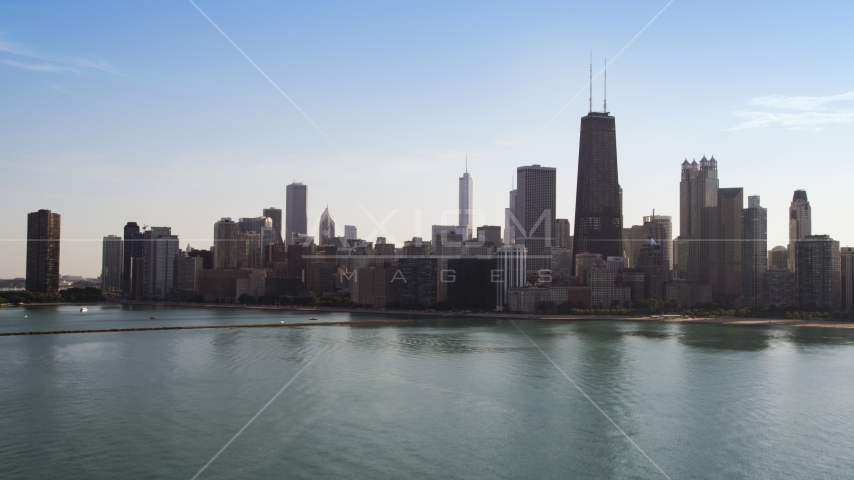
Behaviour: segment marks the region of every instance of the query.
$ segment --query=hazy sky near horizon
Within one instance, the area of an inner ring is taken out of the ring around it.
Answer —
[[[310,229],[316,230],[320,214],[328,203],[341,233],[345,224],[357,225],[361,239],[384,235],[399,244],[415,235],[429,236],[429,225],[455,223],[459,179],[467,163],[474,182],[475,224],[502,225],[516,166],[538,164],[557,168],[557,217],[573,221],[580,117],[587,113],[588,62],[593,50],[594,73],[623,50],[608,68],[608,108],[616,118],[620,182],[624,191],[624,224],[630,227],[652,212],[673,216],[675,236],[678,232],[680,162],[713,155],[719,161],[720,187],[744,187],[746,196],[760,195],[769,215],[769,247],[787,243],[787,209],[794,189],[806,189],[813,209],[813,233],[827,233],[845,245],[854,245],[854,224],[848,210],[854,146],[854,5],[849,1],[806,2],[778,1],[757,2],[664,0],[581,2],[302,2],[193,0],[282,91],[278,91],[188,0],[133,2],[0,1],[0,242],[0,278],[25,276],[26,213],[45,207],[62,214],[61,274],[95,276],[101,272],[101,237],[121,233],[125,222],[171,227],[184,247],[209,248],[217,219],[259,216],[264,207],[285,207],[285,186],[295,180],[308,184]],[[602,110],[601,76],[593,82],[594,110]],[[664,7],[668,7],[635,40],[631,41]]]

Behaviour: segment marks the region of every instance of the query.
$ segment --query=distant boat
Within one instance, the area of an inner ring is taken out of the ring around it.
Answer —
[[[24,315],[24,318],[27,318],[27,315]]]
[[[157,319],[157,317],[155,316],[150,316],[150,319]]]
[[[309,320],[312,321],[316,321],[317,319],[318,318],[310,317]]]
[[[84,313],[88,311],[89,310],[85,307],[81,307],[80,310],[81,313]]]
[[[281,325],[282,324],[286,323],[284,321],[280,321]]]

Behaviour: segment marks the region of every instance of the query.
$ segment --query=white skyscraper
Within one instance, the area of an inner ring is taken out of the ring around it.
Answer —
[[[789,211],[789,235],[788,262],[789,270],[794,272],[795,266],[795,241],[802,240],[807,236],[811,235],[811,208],[807,198],[807,194],[805,190],[795,190]]]
[[[345,239],[348,240],[355,240],[358,238],[357,235],[357,227],[355,226],[349,225],[345,225]]]
[[[328,206],[321,215],[319,229],[319,238],[320,240],[319,245],[333,245],[335,237],[335,221],[334,217],[329,210]]]
[[[471,215],[473,208],[473,181],[466,168],[466,172],[459,180],[459,225],[465,228],[464,237],[467,240],[472,238],[473,226]]]

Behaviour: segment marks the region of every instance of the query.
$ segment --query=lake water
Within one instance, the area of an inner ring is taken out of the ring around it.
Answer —
[[[517,322],[490,319],[428,318],[404,325],[191,330],[0,337],[0,478],[193,478],[278,392],[282,392],[197,478],[648,478],[703,479],[853,478],[854,469],[854,330],[813,328],[759,328],[632,322]],[[73,306],[0,309],[0,331],[43,330],[306,321],[306,312],[200,308],[91,306],[85,315]],[[318,321],[385,319],[392,317],[317,312]]]

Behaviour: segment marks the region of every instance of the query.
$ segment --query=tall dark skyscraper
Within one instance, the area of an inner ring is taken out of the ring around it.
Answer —
[[[763,275],[767,269],[767,210],[760,206],[760,196],[749,196],[748,201],[748,207],[742,211],[742,306],[750,308],[756,308],[763,305],[762,292]]]
[[[286,186],[286,225],[284,242],[288,245],[292,243],[294,234],[307,234],[307,186],[301,183],[296,182]]]
[[[59,285],[60,237],[60,215],[47,210],[44,209],[28,214],[26,261],[26,289],[32,292],[50,293],[57,293]]]
[[[548,267],[546,248],[555,246],[556,173],[556,169],[552,167],[542,167],[536,164],[531,166],[517,167],[517,192],[515,198],[515,238],[516,243],[525,245],[528,255],[527,266],[528,272],[535,272]]]
[[[615,118],[606,112],[591,112],[581,119],[573,247],[573,257],[580,253],[601,254],[603,259],[612,256],[622,256],[622,194],[618,179],[618,170],[615,125]]]
[[[121,288],[125,295],[132,297],[133,293],[132,284],[132,258],[141,258],[143,255],[143,236],[140,232],[140,228],[136,222],[128,222],[125,226],[123,232],[123,259],[122,282]]]

